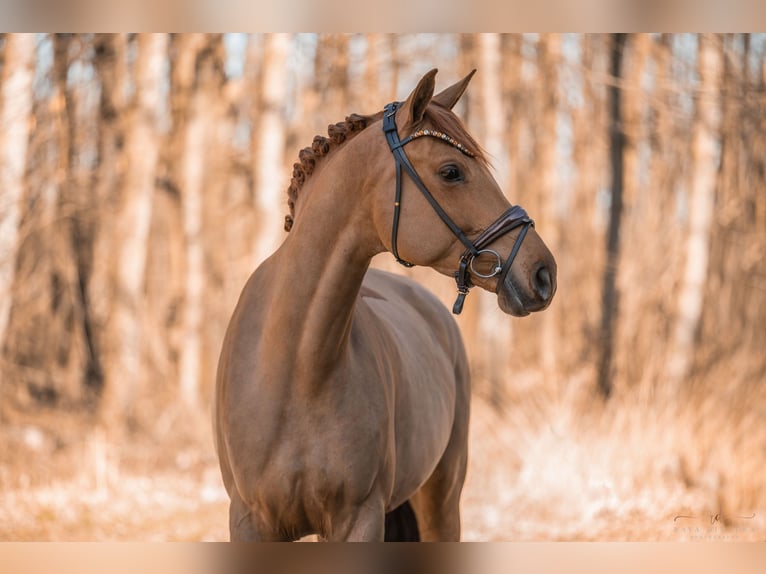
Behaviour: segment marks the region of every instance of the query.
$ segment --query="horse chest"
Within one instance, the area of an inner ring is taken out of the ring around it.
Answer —
[[[325,532],[331,517],[341,515],[344,509],[363,502],[374,487],[390,483],[393,478],[390,455],[385,455],[386,441],[378,431],[378,425],[355,422],[355,428],[351,429],[315,412],[294,412],[289,428],[282,429],[280,441],[253,441],[250,447],[254,456],[243,453],[240,459],[261,460],[261,465],[241,469],[241,490],[257,515],[257,521],[265,525],[269,530],[301,535],[312,532]]]
[[[304,396],[299,390],[275,398],[263,393],[258,402],[248,401],[249,405],[258,404],[234,422],[230,436],[247,436],[246,440],[236,446],[238,452],[233,457],[235,469],[250,500],[291,502],[308,508],[332,505],[336,499],[363,497],[386,470],[393,452],[387,453],[389,438],[386,429],[392,426],[384,394],[367,393],[351,388],[344,393],[334,392],[341,381],[325,381],[327,391]]]

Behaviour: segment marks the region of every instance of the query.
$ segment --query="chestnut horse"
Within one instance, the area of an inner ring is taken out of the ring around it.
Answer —
[[[459,502],[466,471],[470,392],[469,367],[459,330],[449,311],[427,290],[401,276],[368,269],[373,255],[388,250],[403,264],[427,266],[457,280],[459,294],[454,310],[458,314],[469,288],[475,285],[496,293],[500,309],[519,317],[548,307],[556,290],[556,263],[522,208],[511,206],[494,179],[481,150],[451,110],[465,90],[473,73],[434,97],[435,69],[424,76],[406,101],[389,104],[384,111],[370,116],[353,115],[329,129],[330,138],[316,137],[313,146],[302,151],[290,185],[286,240],[248,279],[230,322],[221,351],[216,388],[215,431],[223,481],[230,497],[230,534],[232,540],[294,540],[311,533],[330,541],[460,540]]]

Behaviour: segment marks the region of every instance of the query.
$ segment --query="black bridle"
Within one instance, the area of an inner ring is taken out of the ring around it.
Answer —
[[[385,106],[383,122],[383,130],[389,146],[394,156],[396,168],[396,185],[392,231],[392,252],[397,262],[407,267],[411,267],[415,264],[403,260],[398,253],[397,240],[402,198],[402,179],[401,174],[403,168],[441,219],[466,248],[459,260],[458,269],[455,273],[458,295],[453,307],[453,314],[460,314],[466,296],[473,285],[470,278],[471,273],[482,278],[491,278],[499,275],[498,288],[503,284],[529,228],[535,224],[522,207],[513,205],[472,241],[459,228],[439,204],[427,188],[402,148],[408,143],[421,136],[435,137],[448,143],[470,157],[475,155],[449,136],[440,132],[422,130],[402,140],[399,139],[395,118],[396,112],[402,102],[393,102]],[[503,263],[500,254],[486,247],[494,241],[518,227],[522,228],[507,259]],[[497,263],[489,274],[478,273],[473,267],[474,259],[483,253],[490,254],[497,258]]]

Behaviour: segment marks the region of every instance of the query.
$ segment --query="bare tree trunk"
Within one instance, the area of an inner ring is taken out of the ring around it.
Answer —
[[[364,92],[362,113],[372,113],[382,106],[379,82],[379,71],[381,64],[380,48],[384,40],[383,34],[374,33],[366,35],[367,44],[365,58],[364,83],[365,92]]]
[[[622,76],[622,61],[626,38],[626,34],[613,34],[610,49],[610,72],[613,83],[609,88],[609,100],[610,118],[609,122],[610,140],[610,158],[612,178],[610,213],[606,247],[607,253],[602,292],[602,314],[600,338],[601,350],[598,365],[598,388],[603,398],[608,399],[613,391],[612,370],[617,315],[619,307],[618,292],[616,282],[620,250],[620,232],[623,206],[624,158],[624,136],[622,123],[621,90],[619,83]]]
[[[89,48],[92,40],[86,35],[58,34],[53,38],[54,52],[54,76],[58,102],[56,115],[58,154],[57,176],[59,213],[64,214],[53,227],[55,245],[50,249],[54,256],[53,271],[61,280],[66,299],[62,314],[63,324],[60,330],[68,335],[58,337],[57,350],[56,370],[66,367],[59,390],[67,398],[79,403],[83,397],[95,398],[92,392],[100,390],[103,382],[102,362],[96,336],[97,322],[92,310],[91,280],[94,270],[94,245],[98,225],[99,203],[96,193],[97,179],[86,165],[89,144],[98,132],[98,118],[94,107],[88,105],[87,98],[88,89],[84,82],[71,83],[69,73],[75,63],[85,68],[91,65]]]
[[[478,78],[480,82],[482,142],[491,157],[500,159],[495,164],[497,179],[502,189],[507,188],[508,176],[504,135],[506,130],[501,77],[501,39],[498,33],[478,34],[478,54],[481,70]],[[480,365],[488,380],[491,401],[497,406],[501,406],[503,398],[503,387],[507,379],[510,356],[507,350],[511,347],[512,324],[507,317],[497,312],[496,298],[492,294],[476,291],[479,302],[479,321],[486,332],[491,334],[482,345],[474,347]]]
[[[262,95],[258,132],[253,134],[254,140],[254,161],[258,233],[254,251],[255,266],[259,264],[275,250],[282,240],[284,219],[277,214],[284,212],[286,177],[284,161],[286,139],[285,118],[285,101],[287,94],[287,59],[292,39],[290,34],[282,33],[276,33],[266,36],[263,60]]]
[[[348,111],[349,80],[348,69],[350,60],[349,55],[349,34],[320,34],[315,61],[315,80],[320,96],[320,106],[324,117],[339,118],[331,121],[340,121]]]
[[[115,225],[115,246],[113,278],[115,285],[109,328],[109,361],[106,368],[106,384],[103,407],[105,416],[116,422],[133,422],[136,416],[135,407],[145,376],[142,359],[142,322],[145,272],[159,145],[158,128],[163,68],[167,50],[167,36],[163,34],[139,34],[135,81],[136,88],[135,101],[131,108],[126,135],[127,171]]]
[[[761,53],[760,64],[758,70],[758,85],[762,90],[766,85],[766,52],[762,51]],[[754,85],[756,80],[753,80]]]
[[[642,82],[651,50],[651,37],[647,34],[631,34],[630,39],[631,48],[626,67],[623,95],[624,102],[623,109],[623,121],[625,134],[624,165],[625,174],[624,191],[624,202],[627,210],[641,201],[642,197],[639,193],[639,145],[644,139],[645,124],[643,117],[645,97],[642,88]]]
[[[170,298],[164,302],[172,307],[172,319],[165,325],[156,327],[167,329],[169,353],[178,357],[177,370],[168,372],[176,382],[181,401],[186,406],[196,408],[202,344],[199,329],[202,318],[200,300],[204,291],[202,232],[202,193],[206,163],[204,126],[201,118],[197,116],[194,101],[198,87],[196,79],[198,59],[207,45],[205,33],[181,33],[171,37],[170,51],[172,55],[171,74],[171,105],[172,127],[168,145],[167,167],[173,192],[166,196],[164,220],[157,221],[158,228],[163,228],[172,255],[173,283],[169,293],[159,294],[160,285],[155,287],[160,299]],[[157,301],[158,309],[163,309],[163,301]]]
[[[633,58],[640,61],[642,48],[647,48],[646,65],[652,73],[652,82],[642,93],[647,119],[642,120],[640,130],[631,124],[629,138],[637,142],[643,139],[648,160],[629,175],[627,185],[633,184],[637,189],[628,192],[633,199],[630,228],[626,233],[626,244],[642,244],[641,250],[633,250],[632,262],[624,271],[622,279],[626,291],[625,298],[620,361],[625,367],[627,377],[631,384],[653,391],[666,388],[664,375],[669,333],[671,331],[679,269],[682,261],[682,234],[677,220],[676,191],[682,172],[684,139],[678,135],[683,123],[674,110],[673,100],[678,91],[671,64],[672,49],[670,36],[666,34],[654,40],[650,38],[648,48],[641,46],[639,37]],[[627,81],[631,90],[638,81],[638,77]],[[645,281],[648,273],[654,278],[651,282]]]
[[[302,81],[300,75],[297,79],[297,91],[300,95],[299,113],[291,118],[291,137],[302,145],[306,145],[315,134],[325,134],[328,123],[342,121],[349,112],[349,93],[350,89],[348,71],[350,60],[349,42],[350,36],[346,34],[318,34],[313,61],[313,73],[306,79]],[[372,113],[374,108],[366,109],[368,101],[373,106],[381,106],[380,101],[373,101],[368,95],[362,99],[362,107],[353,111]],[[368,63],[365,73],[365,81],[375,81],[378,68],[371,68]],[[261,83],[260,92],[265,94],[266,84]],[[368,42],[368,49],[373,47]]]
[[[658,294],[655,285],[649,284],[643,280],[656,263],[653,259],[662,247],[654,244],[655,238],[660,239],[657,234],[646,233],[649,212],[654,210],[649,198],[650,192],[640,180],[645,167],[641,165],[641,146],[646,142],[645,133],[647,124],[644,120],[644,105],[647,99],[642,87],[642,81],[649,57],[652,39],[646,34],[632,34],[629,39],[630,50],[624,55],[623,112],[622,122],[625,135],[623,209],[627,215],[621,232],[625,245],[643,244],[645,249],[631,251],[631,256],[621,267],[616,279],[621,296],[620,321],[623,338],[618,342],[614,360],[614,372],[631,384],[639,381],[648,368],[649,357],[648,350],[643,346],[651,343],[652,333],[647,336],[636,336],[643,328],[656,329],[650,300]],[[641,289],[631,288],[636,285],[642,285]]]
[[[14,278],[20,214],[20,205],[24,192],[24,187],[30,124],[33,97],[32,90],[35,55],[35,38],[33,34],[7,34],[6,39],[0,96],[0,179],[0,253],[0,355],[4,345],[11,307],[11,289]]]
[[[538,171],[541,185],[538,192],[542,197],[542,208],[539,213],[537,225],[550,249],[556,254],[559,247],[559,207],[561,193],[558,187],[558,119],[560,100],[558,93],[559,74],[558,70],[561,52],[561,42],[559,34],[544,34],[541,38],[539,48],[540,55],[539,64],[542,75],[544,91],[541,124],[541,129],[538,136],[539,140],[540,161],[535,167]],[[557,327],[560,305],[555,305],[540,318],[542,323],[539,337],[541,365],[547,379],[554,378],[558,362]]]
[[[521,82],[522,55],[521,50],[523,40],[521,34],[503,34],[501,40],[502,62],[501,79],[503,86],[503,103],[505,120],[507,127],[505,131],[506,145],[508,152],[508,164],[509,174],[507,194],[512,202],[521,203],[519,184],[519,173],[522,169],[520,158],[519,142],[521,122],[524,114],[523,105],[524,98]],[[506,186],[506,181],[501,183]]]
[[[670,35],[664,33],[653,47],[654,73],[655,80],[654,93],[652,100],[654,104],[653,115],[654,132],[651,137],[650,183],[652,188],[658,191],[655,195],[653,208],[649,214],[654,216],[672,211],[674,179],[676,169],[668,169],[668,164],[676,163],[670,157],[674,141],[674,133],[672,123],[672,108],[670,86],[672,79],[672,53]]]
[[[474,290],[475,295],[467,298],[463,311],[457,318],[464,338],[474,380],[474,389],[481,391],[481,385],[486,383],[489,375],[488,371],[489,365],[485,364],[478,341],[481,312],[482,307],[481,296],[478,290]],[[459,56],[457,64],[457,75],[461,77],[465,75],[473,69],[479,56],[479,49],[476,36],[472,34],[458,34],[457,39],[459,46]],[[472,125],[474,119],[473,106],[476,99],[471,90],[467,90],[458,105],[463,105],[464,112],[460,115],[467,125]],[[494,395],[495,389],[490,386],[488,392]],[[483,117],[479,120],[483,122]]]
[[[562,232],[562,243],[572,259],[577,259],[587,252],[589,265],[561,266],[559,271],[560,285],[566,280],[573,287],[568,306],[563,299],[558,301],[567,317],[560,325],[560,336],[567,341],[567,354],[572,362],[565,367],[571,372],[573,368],[596,364],[598,347],[591,342],[597,339],[598,327],[600,278],[598,274],[603,268],[605,255],[603,227],[598,206],[598,192],[605,184],[607,145],[605,102],[603,84],[600,79],[606,72],[602,56],[607,40],[605,36],[588,34],[581,39],[582,105],[572,111],[573,133],[573,161],[577,168],[577,181],[572,211],[578,214],[579,226],[566,226]]]
[[[99,220],[100,210],[94,206],[100,207],[97,185],[97,181],[92,172],[78,166],[72,171],[74,184],[79,190],[72,190],[77,214],[70,227],[70,240],[77,270],[75,287],[78,323],[82,332],[82,346],[84,350],[83,371],[75,380],[81,387],[80,392],[90,391],[89,400],[103,388],[103,367],[98,338],[98,318],[94,315],[92,305],[93,295],[92,288],[92,279],[96,265],[94,258],[96,240],[99,229]],[[74,131],[75,140],[79,143],[77,133],[87,130],[82,136],[82,141],[99,131],[98,116],[91,113],[89,122]]]
[[[104,389],[104,349],[108,336],[104,328],[108,321],[112,284],[110,259],[115,247],[115,238],[112,232],[116,223],[116,215],[125,173],[125,163],[122,151],[125,129],[123,118],[125,103],[123,96],[127,74],[125,53],[126,41],[124,34],[97,34],[94,39],[94,65],[100,85],[100,97],[98,106],[97,163],[94,173],[95,200],[99,208],[97,214],[99,225],[94,239],[93,252],[93,268],[90,277],[89,292],[102,294],[88,299],[88,311],[93,319],[90,323],[95,327],[92,336],[94,363],[94,384],[101,393]]]
[[[402,64],[397,34],[387,34],[387,43],[389,54],[389,59],[391,71],[391,76],[387,101],[391,101],[397,98],[398,94]]]
[[[511,128],[516,134],[513,150],[515,166],[514,170],[514,202],[522,205],[531,212],[537,213],[539,194],[535,188],[536,183],[537,140],[536,131],[540,116],[538,103],[543,100],[541,74],[540,69],[525,55],[533,40],[522,34],[518,36],[516,52],[518,59],[517,69],[511,71],[518,77],[516,92],[513,104]]]
[[[191,72],[195,87],[191,97],[191,114],[187,125],[182,165],[182,198],[186,259],[184,316],[182,342],[180,352],[180,377],[179,386],[182,400],[190,407],[198,407],[203,353],[202,336],[205,283],[204,249],[202,232],[203,228],[203,193],[207,160],[213,151],[211,147],[217,119],[221,114],[221,88],[225,79],[223,73],[222,39],[219,34],[199,38],[190,49],[194,57],[191,61],[194,67],[181,73]]]
[[[246,140],[243,136],[247,133],[259,133],[256,123],[257,109],[253,102],[258,99],[259,71],[262,62],[261,53],[262,35],[249,34],[244,51],[244,68],[242,76],[227,76],[227,83],[222,89],[223,98],[219,98],[221,106],[225,106],[225,115],[219,122],[211,141],[216,149],[215,159],[206,179],[212,184],[206,194],[206,205],[211,201],[216,202],[209,211],[205,208],[206,246],[227,257],[211,257],[207,262],[207,276],[210,285],[215,277],[220,279],[222,292],[218,295],[207,295],[217,297],[217,305],[206,305],[206,336],[213,350],[212,367],[216,366],[220,347],[221,335],[218,330],[225,331],[229,315],[244,283],[252,272],[252,252],[256,236],[254,228],[254,174],[253,155],[249,145],[256,140]],[[301,116],[300,105],[296,100],[296,109],[293,118]],[[214,192],[219,185],[222,189],[219,194]]]
[[[483,143],[491,157],[500,159],[493,164],[496,172],[496,177],[502,189],[507,187],[508,175],[505,148],[505,142],[503,137],[506,131],[501,74],[501,38],[499,33],[483,33],[478,35],[478,41],[481,72],[478,78],[481,83],[482,107]]]
[[[54,118],[56,145],[58,152],[55,181],[58,216],[44,240],[48,240],[51,255],[51,283],[58,286],[51,295],[60,302],[51,325],[51,331],[60,331],[53,341],[45,341],[46,348],[41,354],[41,361],[54,375],[53,393],[79,401],[83,388],[89,381],[87,376],[99,377],[97,357],[92,347],[86,347],[87,357],[85,369],[77,358],[76,346],[80,339],[80,326],[85,332],[88,327],[87,291],[88,279],[92,265],[91,254],[93,219],[86,216],[83,207],[87,202],[87,187],[79,161],[79,152],[87,136],[82,133],[85,128],[77,115],[81,109],[77,85],[71,86],[67,80],[69,72],[72,48],[81,52],[83,38],[70,34],[55,34],[53,38],[54,58],[53,67],[54,97],[56,113]],[[83,341],[92,342],[89,338],[83,337]]]
[[[693,135],[692,148],[694,171],[689,208],[689,229],[686,241],[686,259],[679,297],[678,315],[672,342],[667,374],[671,381],[677,383],[687,377],[693,356],[695,339],[701,316],[704,289],[708,271],[711,228],[714,210],[717,166],[717,147],[720,125],[720,94],[722,63],[720,40],[710,33],[699,36],[698,66],[700,85]]]

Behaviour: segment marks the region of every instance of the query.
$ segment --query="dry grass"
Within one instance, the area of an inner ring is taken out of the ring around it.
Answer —
[[[766,540],[766,427],[763,423],[765,402],[763,390],[733,393],[700,389],[671,397],[645,392],[624,393],[605,406],[590,398],[585,376],[572,378],[565,386],[546,385],[533,376],[516,378],[515,392],[506,394],[499,409],[480,396],[474,398],[469,475],[463,499],[464,538],[470,540]],[[159,430],[113,441],[104,432],[55,414],[46,421],[12,421],[2,432],[3,453],[0,470],[0,540],[227,540],[227,497],[222,487],[206,419],[192,420],[177,414],[157,423]]]
[[[467,540],[698,540],[703,539],[766,540],[766,427],[763,423],[766,392],[726,403],[721,393],[697,391],[670,397],[638,390],[616,397],[606,406],[592,399],[584,377],[558,389],[531,384],[527,393],[507,397],[502,408],[496,409],[476,400],[472,439],[472,463],[464,501]]]
[[[222,486],[206,418],[191,418],[175,413],[158,422],[153,433],[135,433],[120,439],[109,438],[108,433],[83,421],[74,422],[61,415],[63,430],[53,425],[51,418],[34,425],[27,423],[6,426],[1,441],[5,447],[0,478],[0,540],[105,541],[148,541],[225,540],[228,533],[228,498]]]

